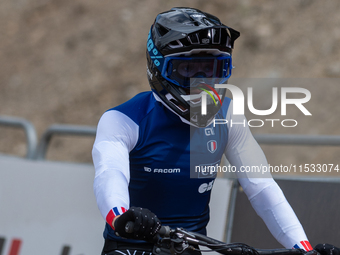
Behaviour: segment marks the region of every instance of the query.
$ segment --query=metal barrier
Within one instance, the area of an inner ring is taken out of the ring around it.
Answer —
[[[282,134],[255,134],[254,137],[258,143],[265,144],[269,144],[276,145],[274,144],[287,145],[310,145],[325,146],[329,145],[336,146],[340,146],[340,136],[328,135],[304,135]],[[65,135],[88,136],[96,136],[96,127],[90,126],[71,125],[61,124],[56,124],[49,127],[45,132],[39,142],[35,155],[35,159],[40,160],[45,159],[46,153],[51,139],[53,135]]]
[[[0,116],[0,125],[7,126],[24,129],[25,135],[26,135],[27,147],[26,158],[33,159],[34,157],[37,145],[37,134],[35,129],[32,123],[22,118],[4,116]]]
[[[50,142],[53,135],[63,135],[86,136],[96,136],[96,127],[91,126],[56,124],[49,127],[45,132],[39,142],[37,147],[37,136],[36,131],[32,123],[24,119],[4,116],[0,116],[0,125],[23,128],[25,132],[27,140],[27,152],[26,157],[30,159],[44,160]],[[330,135],[304,135],[282,134],[255,134],[254,137],[258,143],[265,144],[282,145],[329,146],[340,146],[340,136]]]
[[[56,124],[51,126],[45,131],[45,132],[39,142],[39,144],[36,150],[35,156],[34,158],[38,160],[44,160],[46,155],[47,149],[53,135],[64,135],[85,136],[95,136],[96,132],[96,127],[89,126],[71,125]]]
[[[340,144],[340,136],[330,135],[299,135],[287,134],[289,135],[283,134],[255,134],[254,137],[257,141],[258,143],[265,144],[280,145],[306,145],[329,146],[339,146]]]

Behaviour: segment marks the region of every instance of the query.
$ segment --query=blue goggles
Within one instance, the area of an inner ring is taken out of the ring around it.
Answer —
[[[214,57],[215,56],[202,57],[198,56],[184,57],[165,57],[161,75],[167,80],[179,86],[186,88],[190,87],[195,86],[195,84],[191,84],[189,80],[194,81],[194,78],[207,78],[211,79],[216,84],[221,84],[225,82],[231,75],[232,65],[232,59],[230,55],[226,55]]]

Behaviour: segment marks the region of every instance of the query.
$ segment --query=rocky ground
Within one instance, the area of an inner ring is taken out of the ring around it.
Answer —
[[[313,114],[311,120],[294,113],[302,122],[296,130],[276,129],[268,127],[253,129],[254,133],[277,133],[340,134],[338,117],[339,113],[338,99],[340,91],[337,87],[340,69],[340,2],[336,0],[323,1],[311,0],[288,0],[284,1],[216,0],[176,0],[166,1],[148,0],[104,1],[78,0],[71,1],[65,0],[1,0],[0,8],[0,115],[22,117],[35,124],[39,137],[52,123],[96,126],[102,112],[127,100],[140,91],[149,90],[146,74],[145,48],[148,31],[157,13],[167,10],[175,6],[189,6],[198,8],[216,15],[227,25],[240,31],[242,36],[236,41],[233,60],[235,67],[232,78],[270,78],[274,79],[293,78],[310,78],[312,99],[309,106]],[[268,159],[272,164],[289,163],[303,164],[308,163],[340,163],[338,155],[340,150],[335,148],[327,148],[280,146],[263,146]],[[80,138],[54,137],[47,155],[47,159],[83,162],[90,162],[93,138]],[[0,152],[25,156],[24,136],[23,132],[0,126]],[[267,88],[271,86],[259,86],[259,93],[270,93]],[[331,85],[324,86],[325,78],[332,79]],[[257,106],[266,105],[268,100],[261,101]],[[290,80],[291,87],[295,80]]]

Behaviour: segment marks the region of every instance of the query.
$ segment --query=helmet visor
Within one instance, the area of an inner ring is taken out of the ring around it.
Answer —
[[[194,82],[198,79],[191,79],[194,78],[207,78],[211,79],[215,83],[223,83],[230,77],[232,68],[230,55],[215,57],[214,56],[208,57],[166,57],[162,73],[162,76],[169,81],[177,85],[185,88],[189,87],[193,87],[197,86],[198,82]]]

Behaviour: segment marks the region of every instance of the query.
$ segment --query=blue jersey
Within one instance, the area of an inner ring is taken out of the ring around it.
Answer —
[[[189,230],[198,232],[205,233],[205,228],[209,220],[209,203],[211,190],[216,173],[199,171],[205,167],[219,165],[228,140],[228,130],[226,125],[218,125],[219,129],[210,127],[204,128],[196,128],[185,123],[176,115],[169,110],[161,103],[155,100],[152,92],[143,92],[125,103],[108,111],[119,111],[132,120],[139,128],[138,141],[129,154],[130,170],[130,181],[129,186],[130,206],[135,206],[147,208],[156,214],[163,224],[172,227],[183,227]],[[217,117],[225,118],[230,100],[227,97]],[[105,232],[105,238],[115,238],[112,228],[107,224]]]

